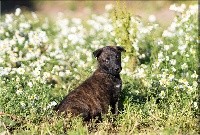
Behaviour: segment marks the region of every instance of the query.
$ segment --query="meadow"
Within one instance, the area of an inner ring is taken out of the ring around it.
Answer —
[[[198,4],[187,6],[184,4],[177,5],[173,4],[168,8],[175,13],[172,23],[165,29],[156,21],[155,16],[151,15],[148,20],[144,22],[138,17],[131,14],[122,7],[115,7],[112,5],[106,5],[104,14],[99,15],[93,14],[86,20],[78,18],[67,18],[64,13],[59,13],[55,20],[32,13],[23,12],[19,7],[15,12],[2,16],[0,24],[0,134],[4,135],[9,134],[23,135],[24,134],[68,134],[72,135],[83,134],[95,134],[99,135],[110,134],[183,134],[199,134],[199,119],[198,70],[199,63],[198,58],[199,54],[198,49],[199,40],[198,35]],[[122,65],[123,69],[121,73],[123,83],[123,87],[120,98],[120,112],[118,116],[114,116],[110,113],[103,116],[103,122],[96,124],[95,123],[83,124],[81,118],[67,119],[61,116],[57,116],[53,109],[63,98],[65,95],[76,87],[83,81],[92,74],[96,67],[96,61],[92,54],[93,51],[107,45],[116,45],[123,46],[126,50],[122,57]]]

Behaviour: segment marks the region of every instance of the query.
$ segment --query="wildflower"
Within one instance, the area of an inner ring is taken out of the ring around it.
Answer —
[[[191,50],[189,50],[191,54],[195,54],[196,53],[195,49],[191,48],[189,49]]]
[[[32,88],[33,87],[33,83],[32,82],[28,82],[27,85]]]
[[[169,28],[168,29],[172,32],[174,32],[176,30],[177,24],[176,22],[172,22]]]
[[[26,29],[28,29],[32,26],[27,22],[21,22],[19,25],[19,29],[22,31]]]
[[[151,81],[144,79],[142,79],[142,82],[145,87],[150,88],[152,85]]]
[[[76,80],[80,80],[80,76],[78,75],[76,75],[75,78]]]
[[[127,56],[122,60],[126,63],[127,63],[129,59],[129,56]]]
[[[180,84],[181,83],[184,84],[186,86],[190,85],[189,84],[189,83],[186,79],[182,79],[182,78],[178,80]]]
[[[18,16],[20,15],[21,11],[20,7],[19,9],[18,7],[15,12],[15,15]]]
[[[163,34],[161,35],[164,37],[173,37],[175,35],[167,30],[164,30]]]
[[[194,91],[194,90],[192,86],[188,86],[187,89],[187,93],[190,94]]]
[[[175,56],[177,53],[177,51],[175,51],[171,53],[173,54],[171,55]]]
[[[168,78],[169,78],[170,82],[171,81],[174,79],[174,75],[172,74],[170,74]]]
[[[197,88],[198,84],[197,81],[193,81],[193,87],[196,88]]]
[[[169,61],[169,56],[167,56],[165,57],[166,61]]]
[[[42,43],[46,43],[48,40],[48,38],[45,31],[39,30],[35,31],[30,31],[28,34],[30,44],[38,46],[41,46]]]
[[[21,102],[20,103],[21,107],[24,109],[26,105],[23,101]]]
[[[12,23],[13,21],[13,15],[11,14],[6,14],[5,23],[8,24]]]
[[[40,74],[40,70],[39,70],[36,68],[37,69],[33,70],[32,74],[34,77],[38,77]]]
[[[62,72],[60,72],[57,74],[61,77],[64,77],[65,75],[65,73],[61,71]]]
[[[19,69],[18,67],[16,72],[21,75],[25,73],[25,69],[20,67]]]
[[[105,6],[105,10],[108,11],[109,11],[113,9],[113,5],[111,4],[106,4]]]
[[[38,19],[37,14],[35,12],[31,12],[33,18],[36,20]]]
[[[176,60],[175,59],[171,59],[170,62],[171,65],[175,65],[176,64]]]
[[[193,105],[195,109],[198,109],[198,103],[197,102],[193,102]]]
[[[198,78],[198,74],[197,76],[196,71],[194,71],[194,73],[190,76],[193,78],[197,79]]]
[[[19,95],[23,93],[22,88],[19,88],[16,92],[17,95]]]
[[[165,87],[166,86],[170,85],[169,84],[169,81],[165,78],[161,78],[159,81],[160,85]]]
[[[45,110],[48,109],[49,109],[57,105],[57,102],[53,101],[49,103],[45,109]]]
[[[186,5],[184,4],[180,4],[182,5],[178,7],[174,4],[172,5],[171,5],[169,9],[176,12],[183,13],[186,7]]]
[[[181,65],[181,69],[183,69],[183,70],[188,68],[188,65],[185,63]]]
[[[157,41],[158,45],[163,45],[163,41],[160,39]]]
[[[183,53],[184,53],[187,47],[186,43],[185,45],[179,45],[178,48],[182,54]]]
[[[167,51],[170,49],[170,45],[164,45],[164,50]]]
[[[150,22],[155,22],[156,20],[156,19],[155,15],[150,15],[148,19]]]
[[[82,22],[80,18],[72,18],[72,22],[75,24],[80,25],[81,23]]]
[[[163,91],[161,91],[159,95],[162,99],[165,97],[165,92]]]
[[[135,75],[133,75],[137,78],[145,78],[146,77],[145,70],[142,68],[137,68],[135,71]]]

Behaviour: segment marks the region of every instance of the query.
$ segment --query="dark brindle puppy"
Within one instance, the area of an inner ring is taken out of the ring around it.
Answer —
[[[121,64],[121,52],[126,50],[119,46],[106,46],[93,52],[94,56],[97,58],[98,62],[98,67],[91,77],[90,77],[74,90],[67,95],[64,99],[56,108],[57,112],[59,113],[63,112],[66,114],[70,113],[74,116],[78,116],[78,115],[82,116],[85,121],[87,121],[98,116],[101,120],[101,114],[105,114],[109,111],[109,106],[111,107],[111,111],[114,115],[115,114],[117,113],[118,105],[118,100],[122,85],[122,82],[119,74],[122,69]]]

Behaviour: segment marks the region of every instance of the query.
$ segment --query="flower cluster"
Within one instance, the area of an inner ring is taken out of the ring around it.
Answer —
[[[26,17],[19,8],[13,13],[5,15],[0,23],[0,86],[2,89],[0,92],[0,106],[11,106],[10,111],[12,111],[13,103],[17,103],[18,108],[24,108],[29,107],[30,111],[37,112],[34,105],[42,110],[47,110],[55,105],[57,99],[50,94],[51,90],[56,90],[57,88],[71,90],[71,84],[75,86],[77,81],[82,81],[91,73],[95,70],[95,60],[92,55],[93,51],[104,46],[116,44],[124,46],[129,51],[122,57],[122,61],[123,71],[122,69],[123,80],[130,83],[135,82],[135,86],[131,86],[133,91],[136,89],[137,93],[141,92],[139,88],[156,94],[163,99],[167,99],[176,94],[181,97],[187,94],[189,102],[197,110],[197,76],[198,58],[197,54],[198,36],[198,18],[198,5],[193,5],[188,8],[184,5],[178,6],[174,5],[170,6],[170,10],[174,11],[176,15],[170,26],[160,32],[161,27],[156,21],[156,17],[150,14],[148,23],[144,23],[138,18],[129,14],[125,18],[127,19],[118,18],[114,20],[111,18],[113,6],[108,4],[106,7],[107,12],[101,15],[92,14],[88,20],[82,20],[79,18],[67,18],[60,12],[56,21],[51,22],[48,18],[42,19],[33,12],[30,17]],[[137,63],[133,71],[126,63],[133,64],[134,61],[132,55],[133,53],[136,58]],[[48,103],[42,104],[39,108],[36,104],[46,98]],[[14,97],[16,101],[9,99],[10,95]],[[4,108],[0,107],[0,111]]]

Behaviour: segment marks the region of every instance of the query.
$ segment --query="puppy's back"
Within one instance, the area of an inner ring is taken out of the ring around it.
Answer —
[[[79,86],[76,89],[69,93],[57,107],[58,108],[54,109],[58,111],[58,113],[64,112],[66,114],[70,113],[74,116],[80,115],[85,119],[89,119],[94,117],[100,115],[100,113],[106,113],[106,110],[108,110],[110,95],[109,91],[107,86],[101,85],[104,84],[102,81],[106,81],[105,79],[106,77],[105,76],[94,73],[92,76],[85,81]]]

